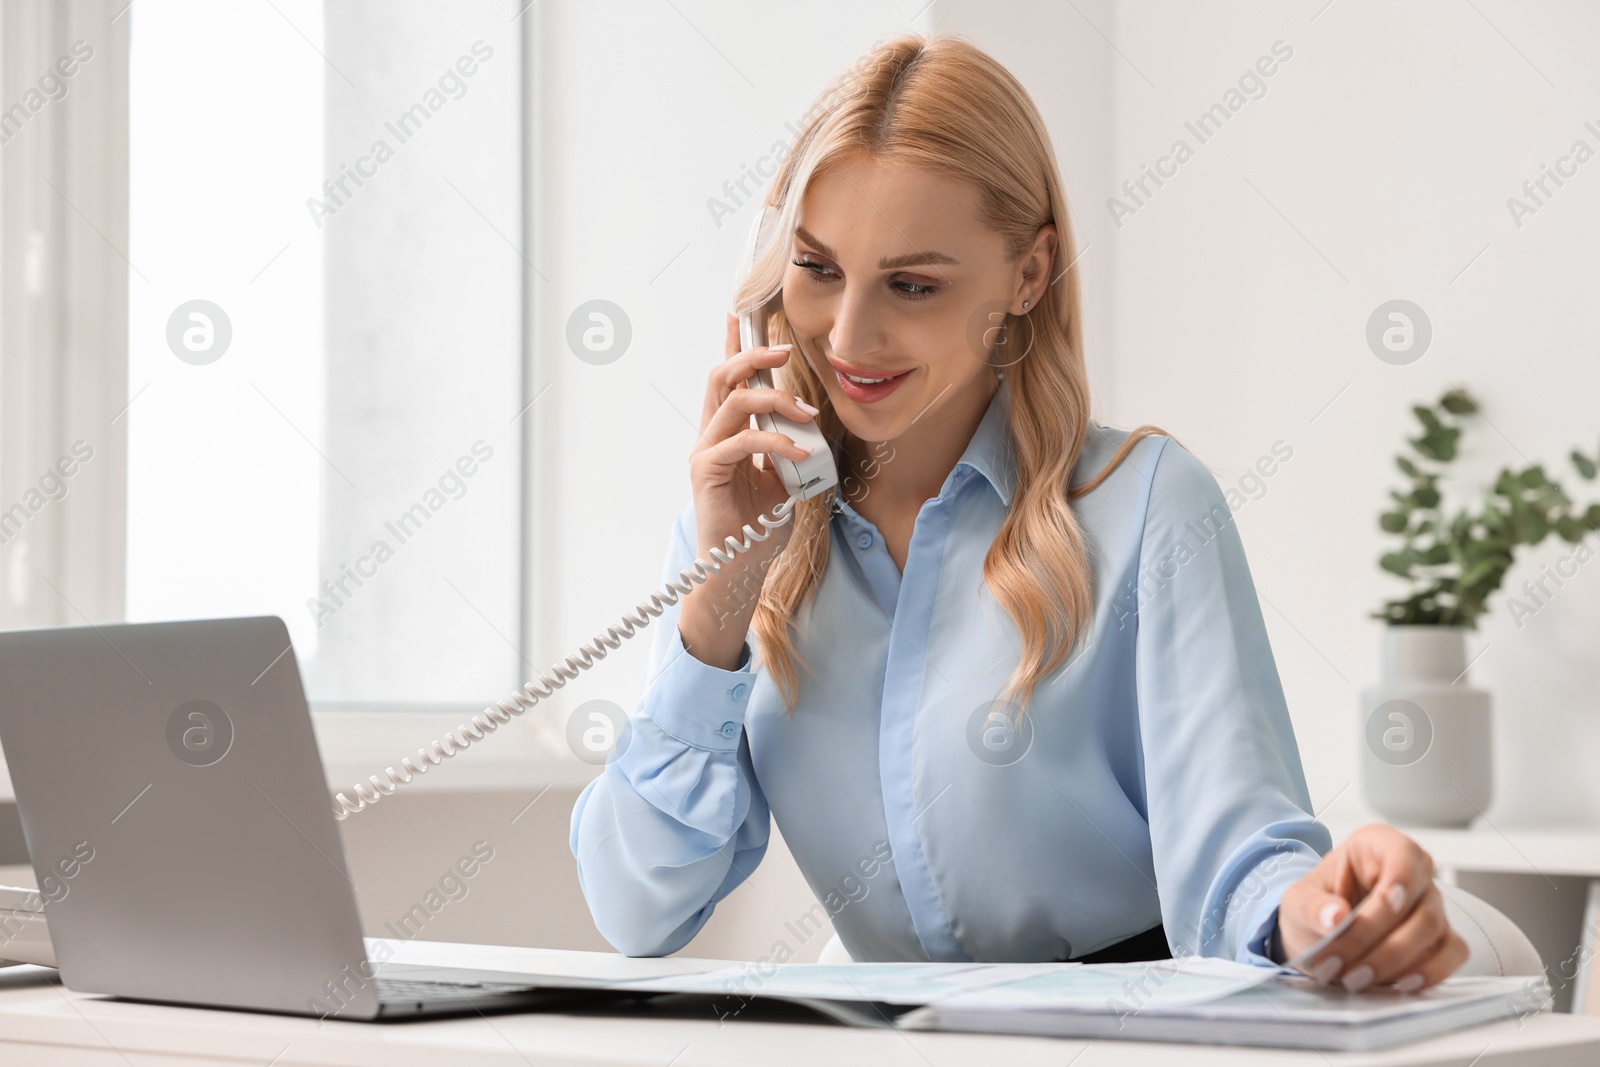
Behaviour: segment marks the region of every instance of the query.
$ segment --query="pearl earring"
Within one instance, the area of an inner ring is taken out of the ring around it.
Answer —
[[[1027,310],[1030,304],[1029,300],[1024,300],[1022,306],[1025,312]]]

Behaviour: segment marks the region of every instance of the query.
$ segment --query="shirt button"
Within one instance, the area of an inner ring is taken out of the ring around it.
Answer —
[[[729,721],[722,724],[719,731],[722,737],[726,739],[731,739],[737,735],[739,728],[735,722]]]
[[[730,691],[732,698],[736,700],[740,700],[744,698],[748,692],[748,688],[746,684],[741,682],[736,684]]]
[[[872,547],[874,540],[872,533],[864,533],[859,536],[857,541],[859,548],[864,550]]]

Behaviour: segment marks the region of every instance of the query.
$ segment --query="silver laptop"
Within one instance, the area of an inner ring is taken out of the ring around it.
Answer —
[[[354,894],[289,634],[279,617],[257,617],[0,632],[0,732],[62,980],[69,989],[147,1000],[365,1020],[406,1015],[458,1014],[555,1006],[582,998],[570,981],[437,968],[407,968],[368,959]]]

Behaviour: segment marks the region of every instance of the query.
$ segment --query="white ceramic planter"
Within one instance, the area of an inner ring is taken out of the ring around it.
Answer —
[[[1464,827],[1488,808],[1493,794],[1490,694],[1469,684],[1466,674],[1465,628],[1418,625],[1390,625],[1384,632],[1382,679],[1376,687],[1363,691],[1361,708],[1363,783],[1368,804],[1390,821],[1400,825],[1448,827]]]

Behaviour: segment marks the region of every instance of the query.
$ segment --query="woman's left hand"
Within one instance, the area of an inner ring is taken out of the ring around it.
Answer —
[[[1355,907],[1359,913],[1349,929],[1304,966],[1307,972],[1327,983],[1338,979],[1353,992],[1375,985],[1393,985],[1402,992],[1415,992],[1438,983],[1459,968],[1470,953],[1464,940],[1448,926],[1442,897],[1433,881],[1433,859],[1414,841],[1394,828],[1374,823],[1356,831],[1323,858],[1313,870],[1286,890],[1281,900],[1278,919],[1280,943],[1287,959],[1294,959],[1328,933]]]

